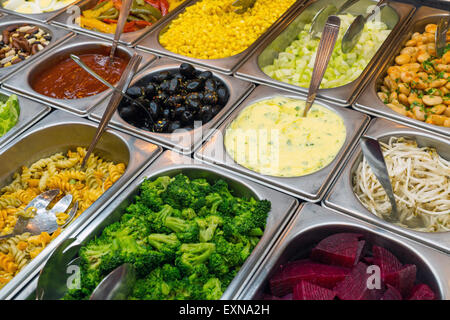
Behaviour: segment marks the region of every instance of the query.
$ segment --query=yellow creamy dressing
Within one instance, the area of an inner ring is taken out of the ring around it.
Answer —
[[[302,176],[318,171],[332,162],[341,148],[346,138],[346,129],[342,118],[332,111],[317,104],[313,105],[306,118],[302,117],[305,102],[300,100],[278,96],[267,100],[257,102],[245,108],[226,130],[224,142],[227,152],[237,163],[249,169],[266,175],[286,177]]]

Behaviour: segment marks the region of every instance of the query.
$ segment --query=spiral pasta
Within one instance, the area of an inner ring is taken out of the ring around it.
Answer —
[[[4,235],[12,232],[19,216],[30,218],[35,214],[33,209],[24,210],[30,201],[43,192],[54,189],[59,189],[60,193],[53,203],[55,203],[64,196],[70,193],[73,197],[73,203],[78,202],[78,208],[75,218],[79,216],[122,176],[127,166],[122,163],[115,164],[104,160],[94,154],[90,156],[84,169],[81,168],[81,163],[86,153],[85,148],[79,147],[75,150],[69,150],[66,154],[58,153],[39,160],[28,166],[23,166],[13,177],[13,181],[8,185],[0,189],[0,234]],[[61,227],[51,235],[44,231],[38,235],[33,235],[26,233],[6,239],[0,240],[0,288],[7,284],[17,273],[33,259],[55,238],[61,233]],[[70,216],[64,212],[56,213],[57,224],[62,227]]]

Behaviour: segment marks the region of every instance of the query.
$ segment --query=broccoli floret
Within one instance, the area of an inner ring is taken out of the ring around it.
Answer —
[[[164,255],[166,261],[173,260],[178,249],[181,243],[180,242],[174,233],[168,235],[166,234],[152,234],[147,237],[148,243]]]
[[[221,288],[221,281],[217,278],[210,278],[203,286],[203,291],[204,299],[209,300],[219,300],[223,294],[223,292]]]
[[[224,225],[223,229],[226,236],[229,237],[238,237],[241,235],[249,235],[253,232],[258,228],[263,229],[265,225],[270,208],[270,201],[265,200],[257,202],[253,199],[248,203],[242,206],[242,210],[233,217],[226,217],[224,220]]]
[[[195,219],[195,220],[199,227],[199,238],[200,242],[206,242],[210,241],[213,237],[216,230],[218,226],[222,225],[223,221],[221,217],[213,215],[211,215],[204,218],[199,218]]]
[[[194,209],[190,208],[186,208],[181,211],[181,218],[185,219],[186,220],[193,220],[197,215]]]
[[[214,274],[220,276],[227,274],[229,272],[229,268],[226,261],[225,260],[221,255],[215,252],[214,251],[209,258],[208,264],[208,268],[211,274]]]
[[[211,190],[211,192],[218,193],[221,197],[225,199],[230,198],[234,198],[234,197],[231,193],[227,183],[222,179],[218,179],[212,187]]]
[[[165,226],[172,231],[176,233],[177,238],[182,242],[186,243],[187,242],[194,242],[198,241],[199,233],[199,228],[195,221],[187,221],[183,219],[174,217],[167,217],[165,220]]]
[[[165,233],[169,231],[166,227],[165,224],[166,219],[173,213],[173,209],[172,207],[168,205],[164,205],[160,211],[156,212],[153,213],[148,216],[149,225],[150,232],[159,233]]]
[[[91,294],[92,293],[88,290],[84,288],[80,288],[82,289],[71,289],[68,291],[66,293],[62,299],[63,300],[88,300]]]
[[[214,242],[216,246],[216,252],[222,256],[226,263],[226,265],[230,268],[240,265],[242,258],[241,260],[242,255],[242,251],[244,247],[242,242],[236,243],[232,243],[228,241],[223,237],[219,236],[214,238]]]
[[[82,262],[86,265],[87,269],[91,269],[93,270],[97,268],[101,264],[103,259],[111,253],[112,244],[104,239],[104,237],[98,238],[91,240],[88,245],[85,246],[80,249],[79,254]]]
[[[190,275],[194,273],[199,273],[199,268],[204,268],[207,272],[207,269],[204,263],[207,262],[210,256],[215,250],[215,243],[192,243],[190,244],[183,244],[180,246],[179,253],[180,254],[176,259],[176,264],[182,273],[186,275]]]
[[[164,203],[168,204],[174,208],[182,210],[184,208],[191,207],[191,203],[195,201],[196,197],[195,193],[190,184],[189,178],[186,175],[179,174],[174,177],[163,193],[161,193],[161,197]]]
[[[207,196],[206,197],[206,205],[210,207],[210,210],[208,214],[210,214],[214,215],[217,213],[217,209],[218,207],[222,202],[223,201],[221,196],[217,193],[214,193]]]
[[[138,279],[135,284],[130,299],[145,300],[166,300],[170,299],[170,294],[173,287],[162,278],[161,268],[156,268],[146,277],[142,279]]]
[[[138,199],[142,200],[142,203],[149,208],[154,211],[159,211],[163,203],[162,198],[161,200],[160,194],[164,192],[169,184],[171,180],[169,176],[163,176],[165,177],[160,177],[153,181],[148,179],[143,182],[140,187],[140,195]]]

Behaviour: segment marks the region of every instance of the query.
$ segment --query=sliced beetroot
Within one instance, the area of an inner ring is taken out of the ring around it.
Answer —
[[[293,300],[333,300],[336,295],[334,291],[317,285],[307,281],[303,281],[298,282],[293,291],[293,297],[292,295]]]
[[[339,282],[343,280],[350,271],[350,269],[334,266],[325,265],[309,260],[298,260],[289,263],[281,267],[279,271],[274,275],[270,281],[270,287],[273,295],[280,297],[293,292],[293,288],[299,281],[304,280],[326,288],[331,289]]]
[[[351,268],[359,261],[364,245],[364,240],[358,241],[363,237],[361,234],[351,233],[339,233],[330,236],[324,239],[312,250],[311,255],[312,260],[328,264]]]
[[[384,248],[379,246],[373,245],[372,249],[373,257],[373,263],[379,266],[381,271],[381,275],[383,279],[385,274],[398,271],[402,268],[402,264],[391,252]]]
[[[384,274],[384,282],[396,288],[401,293],[403,297],[408,297],[414,285],[416,278],[416,265],[405,265],[404,267],[397,271]]]
[[[345,278],[344,280],[337,284],[334,290],[338,298],[342,300],[376,300],[380,294],[380,290],[373,289],[369,289],[367,282],[368,277],[371,275],[366,272],[368,267],[364,262],[359,262]]]
[[[427,285],[425,284],[418,284],[412,289],[412,293],[410,297],[409,296],[409,300],[435,300],[436,296],[432,289]]]
[[[402,296],[400,292],[394,287],[388,284],[387,285],[387,289],[383,294],[381,298],[381,300],[402,300]]]

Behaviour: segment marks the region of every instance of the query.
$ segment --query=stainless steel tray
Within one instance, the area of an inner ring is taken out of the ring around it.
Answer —
[[[58,61],[58,57],[72,53],[82,52],[85,50],[91,50],[100,46],[112,46],[110,41],[98,39],[78,34],[73,37],[61,45],[35,60],[35,63],[28,65],[22,69],[20,73],[16,73],[4,80],[3,86],[12,91],[20,93],[38,101],[41,101],[53,107],[62,109],[85,117],[91,109],[112,92],[112,90],[108,89],[96,95],[79,99],[55,99],[41,94],[34,91],[30,84],[31,78],[39,76],[40,71],[53,62]],[[143,57],[140,67],[142,69],[156,58],[155,56],[145,52],[139,52]],[[126,47],[120,45],[117,50],[130,57],[134,53],[134,49]]]
[[[62,12],[66,10],[67,7],[57,10],[50,12],[41,13],[37,14],[29,14],[21,13],[10,10],[3,8],[1,4],[0,5],[0,12],[3,12],[10,15],[23,17],[26,18],[38,21],[45,23],[49,21],[54,17]],[[82,0],[77,0],[79,1],[76,1],[71,5],[79,3]]]
[[[310,23],[316,12],[329,3],[329,0],[311,0],[304,7],[297,11],[296,15],[290,19],[283,22],[279,26],[270,36],[266,37],[258,47],[248,58],[235,73],[236,77],[259,83],[286,89],[295,92],[307,93],[308,89],[273,79],[263,72],[261,68],[273,63],[274,59],[288,46],[298,37],[299,30],[303,30],[305,24]],[[401,31],[404,24],[412,14],[414,10],[414,6],[393,1],[389,1],[389,7],[384,7],[381,11],[381,18],[392,30],[388,37],[358,78],[354,81],[346,85],[339,87],[327,89],[320,89],[317,96],[332,101],[337,104],[345,106],[350,105],[370,75],[376,70],[380,58],[385,52],[397,34]],[[354,15],[365,13],[368,6],[375,4],[377,1],[367,0],[361,0],[346,11]],[[343,4],[344,0],[340,0],[335,3]]]
[[[353,106],[357,110],[362,111],[372,115],[387,118],[391,120],[445,135],[450,138],[450,128],[430,124],[404,116],[394,111],[385,105],[377,95],[377,89],[382,82],[387,70],[393,63],[395,58],[414,32],[423,32],[427,23],[437,23],[440,17],[448,16],[450,12],[428,7],[420,7],[414,15],[411,21],[407,25],[404,31],[395,39],[393,47],[389,51],[389,55],[385,57],[383,62],[379,65],[376,71],[356,101]]]
[[[111,126],[141,138],[174,150],[183,154],[192,154],[208,137],[212,132],[230,113],[243,99],[252,89],[254,85],[241,80],[219,74],[213,74],[225,84],[228,89],[230,96],[229,101],[219,113],[210,121],[204,124],[200,127],[196,127],[192,130],[178,133],[155,133],[134,127],[123,120],[116,111],[110,122]],[[133,84],[150,74],[179,67],[180,63],[168,58],[161,58],[140,73],[132,82]],[[88,117],[93,120],[99,121],[106,109],[109,100],[105,98],[92,112]],[[199,67],[196,69],[204,71],[204,68]]]
[[[108,40],[113,41],[114,35],[91,30],[83,28],[77,23],[75,22],[75,18],[84,10],[92,8],[98,1],[96,0],[83,0],[65,10],[52,19],[49,23],[64,27],[75,31],[79,33],[83,33]],[[125,45],[132,46],[133,45],[153,28],[163,22],[170,19],[175,14],[190,2],[192,0],[186,0],[186,2],[181,4],[176,8],[157,22],[151,26],[135,32],[123,33],[120,40],[120,43]],[[74,17],[73,10],[77,10],[78,14]]]
[[[359,163],[362,159],[362,153],[359,144],[354,150],[349,160],[327,195],[324,199],[323,204],[325,207],[351,215],[395,232],[450,254],[450,232],[429,233],[425,232],[420,232],[394,225],[378,217],[365,208],[353,191],[352,177]],[[397,124],[388,120],[379,118],[372,121],[364,135],[384,141],[386,141],[392,136],[400,136],[409,137],[416,140],[420,146],[431,146],[437,149],[440,155],[449,161],[450,157],[450,143],[448,139],[435,136],[427,132]]]
[[[18,121],[15,126],[2,136],[0,138],[0,152],[3,146],[13,139],[18,136],[28,128],[39,120],[51,111],[51,108],[38,103],[18,95],[19,102],[20,106],[20,115]],[[12,93],[4,90],[0,90],[0,98],[6,100]]]
[[[304,0],[298,0],[263,34],[254,43],[241,53],[230,57],[219,59],[199,59],[188,57],[174,53],[166,49],[160,44],[159,39],[160,34],[164,32],[172,21],[178,18],[180,14],[184,13],[185,10],[180,11],[175,14],[170,21],[167,20],[157,26],[144,38],[137,43],[137,47],[144,50],[147,50],[158,55],[171,57],[178,60],[185,61],[195,64],[210,68],[219,72],[230,75],[243,60],[247,56],[252,53],[264,37],[272,32],[276,25],[287,19],[294,12],[303,5]],[[190,6],[201,0],[194,0],[189,3]]]
[[[361,113],[348,109],[339,107],[331,103],[318,99],[315,103],[334,111],[342,118],[346,127],[346,139],[341,149],[334,160],[326,167],[314,173],[305,176],[288,178],[282,177],[266,176],[250,170],[238,164],[230,157],[225,148],[223,142],[224,133],[227,128],[243,109],[256,102],[280,95],[302,100],[306,100],[305,96],[301,94],[296,94],[265,86],[258,86],[252,93],[227,119],[218,129],[218,133],[212,136],[195,154],[195,158],[223,167],[231,171],[263,184],[269,187],[309,201],[315,202],[320,201],[331,182],[338,172],[345,160],[349,151],[368,123],[369,117]]]
[[[147,177],[152,179],[166,175],[172,176],[182,173],[191,178],[205,178],[213,182],[219,178],[225,179],[238,196],[250,196],[260,199],[266,199],[272,202],[272,209],[269,214],[264,234],[260,241],[241,268],[239,272],[223,294],[222,299],[234,299],[244,287],[256,268],[260,263],[276,240],[294,212],[298,205],[298,200],[253,183],[245,179],[235,177],[220,169],[209,166],[192,159],[171,151],[166,151],[147,169],[136,179],[112,202],[102,212],[95,220],[85,226],[80,233],[76,235],[76,241],[72,244],[85,243],[102,232],[105,226],[119,220],[125,209],[134,199],[140,185]],[[16,299],[23,299],[33,294],[37,284],[37,277]]]
[[[417,278],[431,287],[440,299],[450,300],[450,287],[448,281],[450,277],[450,257],[427,247],[361,221],[326,209],[314,204],[306,203],[301,205],[291,222],[280,237],[254,275],[239,298],[245,300],[260,299],[267,289],[269,280],[277,270],[279,265],[291,260],[308,256],[310,249],[326,236],[340,232],[355,232],[363,234],[369,243],[385,247],[400,259],[403,264],[417,264]]]
[[[123,133],[108,129],[103,136],[94,152],[110,161],[127,163],[127,168],[123,176],[81,215],[74,221],[34,259],[26,266],[7,284],[0,291],[0,299],[10,299],[36,275],[52,251],[64,240],[74,233],[85,223],[92,219],[117,195],[153,160],[162,152],[161,148]],[[19,137],[8,144],[0,153],[0,161],[2,165],[0,171],[0,185],[10,184],[13,174],[23,165],[29,165],[35,161],[58,152],[65,152],[69,149],[79,146],[87,147],[95,133],[97,124],[62,111],[55,111],[32,127]]]
[[[33,61],[38,57],[49,50],[70,37],[73,33],[58,27],[53,26],[31,20],[25,18],[14,16],[8,15],[0,18],[0,31],[10,26],[26,24],[37,26],[42,29],[51,34],[52,38],[49,44],[45,48],[29,58],[19,63],[10,66],[5,68],[0,68],[0,83],[5,77],[9,76],[15,72]]]

